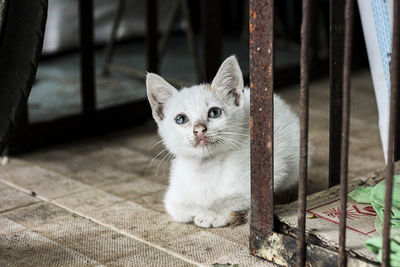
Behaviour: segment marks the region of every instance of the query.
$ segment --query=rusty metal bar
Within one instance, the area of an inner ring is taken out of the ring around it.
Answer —
[[[342,118],[342,105],[343,65],[344,21],[344,16],[343,12],[345,5],[345,1],[330,1],[330,115],[329,138],[329,187],[331,187],[339,184],[340,180],[341,160],[340,162],[341,148]]]
[[[400,59],[399,48],[400,42],[399,38],[400,32],[399,25],[400,27],[400,9],[398,1],[393,1],[393,24],[392,39],[391,70],[391,78],[390,111],[389,126],[387,159],[386,174],[385,202],[384,211],[383,243],[382,260],[382,266],[386,267],[390,267],[390,225],[392,201],[393,185],[394,163],[394,142],[396,123],[397,106],[399,81],[399,69]]]
[[[274,32],[273,28],[274,24],[274,0],[249,0],[250,21],[249,25],[250,37],[249,41],[250,49],[250,92],[251,109],[250,113],[251,139],[251,213],[250,236],[250,252],[255,255],[265,237],[271,235],[274,229],[273,216],[273,116],[273,66]]]
[[[93,4],[92,0],[79,0],[79,18],[80,40],[80,70],[81,90],[83,113],[90,119],[95,111],[96,100],[95,95],[95,76],[93,34]]]
[[[339,261],[338,266],[342,267],[347,266],[346,245],[346,228],[347,194],[348,189],[347,185],[348,173],[348,162],[349,140],[350,105],[351,70],[352,44],[353,26],[354,0],[346,0],[345,4],[344,17],[345,25],[343,67],[343,82],[342,91],[343,101],[341,143],[341,155],[340,185],[340,210],[339,233]]]
[[[297,255],[296,260],[297,266],[305,266],[306,256],[305,229],[306,221],[305,223],[306,204],[308,165],[308,132],[309,110],[309,57],[311,37],[311,21],[312,15],[311,10],[312,4],[311,0],[303,0],[302,5],[301,43],[300,68],[300,162],[299,175],[298,198],[298,227],[297,250]]]
[[[159,61],[158,52],[158,9],[157,0],[146,0],[146,44],[147,48],[146,52],[147,62],[147,71],[157,73],[159,65],[158,59]]]

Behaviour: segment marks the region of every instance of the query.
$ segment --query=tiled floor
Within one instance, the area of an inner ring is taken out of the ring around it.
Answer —
[[[0,167],[0,265],[26,266],[30,265],[55,266],[103,265],[118,266],[182,266],[239,263],[243,266],[267,265],[264,261],[248,255],[248,225],[215,229],[201,229],[193,225],[176,223],[165,213],[162,202],[167,183],[168,164],[163,153],[153,159],[163,149],[161,145],[152,146],[159,141],[154,123],[149,121],[146,125],[68,144],[59,145],[11,158],[9,165]],[[383,159],[377,125],[376,107],[369,72],[355,74],[353,81],[349,177],[365,175],[383,166]],[[310,191],[320,190],[327,186],[329,92],[328,79],[312,83],[310,113],[310,132],[312,144],[313,160],[310,170]],[[296,86],[281,91],[281,95],[297,110],[298,95]]]

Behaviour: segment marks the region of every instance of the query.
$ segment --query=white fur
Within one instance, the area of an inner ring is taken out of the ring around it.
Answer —
[[[147,90],[154,117],[158,124],[159,132],[164,144],[174,156],[171,167],[170,184],[165,197],[165,206],[167,211],[176,221],[188,223],[192,222],[202,227],[219,227],[228,225],[231,221],[231,212],[248,210],[250,206],[250,143],[249,136],[250,90],[243,87],[242,73],[235,57],[232,56],[225,60],[211,85],[199,85],[179,90],[175,89],[159,76],[149,73],[147,77]],[[276,193],[284,192],[296,186],[298,177],[299,151],[299,122],[298,118],[280,97],[274,95],[274,187]],[[198,123],[202,123],[207,126],[207,135],[211,144],[204,146],[194,146],[196,139],[193,132],[193,127]],[[208,118],[208,110],[213,107],[220,107],[223,111],[221,117],[213,119]],[[175,117],[179,114],[186,114],[189,120],[186,124],[178,125],[175,121]]]

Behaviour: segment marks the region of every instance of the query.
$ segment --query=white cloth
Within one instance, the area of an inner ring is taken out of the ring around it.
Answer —
[[[393,0],[358,0],[358,4],[363,28],[372,77],[377,102],[379,117],[379,125],[382,145],[384,153],[385,161],[387,161],[388,137],[388,133],[390,98],[390,67],[392,40],[392,26]]]

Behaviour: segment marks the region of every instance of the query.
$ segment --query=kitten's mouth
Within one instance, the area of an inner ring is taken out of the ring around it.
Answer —
[[[198,146],[205,146],[211,143],[210,142],[206,137],[201,137],[197,139],[196,140],[195,144],[196,148]]]

